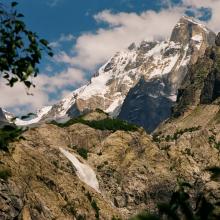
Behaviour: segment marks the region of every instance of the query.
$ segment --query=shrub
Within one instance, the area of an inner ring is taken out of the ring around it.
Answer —
[[[118,119],[114,119],[108,118],[101,120],[95,121],[97,120],[89,121],[85,120],[81,117],[76,118],[72,119],[71,119],[65,123],[58,123],[54,121],[50,122],[60,127],[67,127],[74,124],[79,123],[84,124],[96,129],[103,130],[108,130],[115,131],[119,130],[128,131],[134,131],[138,130],[138,127],[125,121]]]
[[[209,144],[213,146],[218,150],[220,150],[220,142],[217,142],[216,137],[213,135],[209,137],[208,140]]]
[[[8,178],[12,176],[11,171],[12,170],[7,169],[4,169],[0,170],[0,179],[2,179],[6,181],[7,179],[8,181]]]
[[[91,205],[93,209],[94,209],[96,214],[95,215],[96,219],[99,219],[99,213],[100,209],[97,205],[96,201],[94,200],[92,200]]]
[[[106,116],[110,115],[102,110],[103,109],[96,108],[95,110],[96,112],[105,114]]]
[[[8,146],[10,142],[23,138],[21,135],[24,130],[22,130],[22,129],[15,126],[7,125],[0,129],[0,150],[8,151]]]
[[[88,150],[84,148],[80,148],[78,149],[77,150],[78,154],[85,159],[88,159]]]

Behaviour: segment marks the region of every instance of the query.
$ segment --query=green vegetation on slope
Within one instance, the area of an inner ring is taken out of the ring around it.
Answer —
[[[168,136],[161,135],[161,132],[153,134],[153,141],[156,142],[167,141],[165,142],[174,141],[181,137],[184,133],[189,132],[193,132],[201,129],[201,127],[199,126],[195,127],[194,127],[177,130],[173,135],[166,135]]]
[[[85,120],[81,117],[76,118],[72,119],[71,119],[65,123],[58,123],[54,121],[50,122],[60,127],[67,127],[74,124],[79,123],[84,124],[96,129],[103,130],[108,130],[115,131],[119,130],[130,131],[135,131],[139,128],[135,125],[130,124],[127,122],[122,120],[116,119],[107,118],[102,120],[95,120],[91,121]]]
[[[85,159],[88,159],[88,150],[85,148],[79,148],[78,150],[77,148],[77,153],[82,157]]]
[[[7,125],[0,129],[0,150],[8,151],[8,147],[9,143],[23,138],[21,135],[22,134],[24,130],[15,126],[9,125]]]

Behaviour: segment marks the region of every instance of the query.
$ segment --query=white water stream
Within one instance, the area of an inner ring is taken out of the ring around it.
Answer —
[[[65,156],[66,156],[66,158],[70,160],[73,165],[76,169],[77,176],[78,176],[80,180],[84,182],[88,185],[94,189],[98,192],[100,193],[98,179],[97,181],[96,174],[92,168],[88,165],[84,164],[79,161],[75,155],[62,148],[60,148],[61,153]]]

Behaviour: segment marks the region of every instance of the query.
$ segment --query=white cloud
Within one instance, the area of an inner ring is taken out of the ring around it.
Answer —
[[[77,87],[85,83],[86,81],[84,74],[81,70],[73,68],[69,68],[62,72],[56,74],[52,76],[48,76],[44,74],[40,74],[34,81],[36,88],[33,88],[29,91],[26,90],[22,84],[20,83],[15,84],[13,88],[11,88],[5,85],[5,81],[1,80],[0,82],[1,94],[0,92],[1,107],[7,109],[17,107],[12,111],[18,114],[22,112],[26,112],[35,111],[43,106],[53,104],[63,97],[64,90],[66,95],[71,90],[65,89],[69,86],[73,87]],[[26,93],[33,93],[33,96]],[[54,95],[52,99],[50,95]]]
[[[61,34],[58,40],[55,41],[50,43],[50,46],[54,48],[56,48],[61,47],[61,43],[68,42],[70,42],[74,40],[76,38],[71,34],[64,35],[66,34]]]
[[[103,11],[94,16],[94,19],[98,22],[107,24],[107,28],[100,28],[94,33],[85,33],[78,37],[74,46],[69,54],[63,51],[60,52],[55,58],[57,62],[62,62],[88,70],[92,71],[99,65],[105,62],[117,51],[127,47],[133,42],[139,42],[145,39],[148,40],[152,40],[166,38],[170,36],[172,28],[181,16],[185,14],[186,10],[192,10],[197,18],[201,17],[202,13],[199,9],[204,8],[210,8],[212,15],[211,19],[207,22],[208,27],[216,32],[220,30],[219,24],[220,16],[219,9],[220,11],[220,0],[182,0],[182,2],[176,5],[170,0],[162,0],[160,5],[163,5],[164,9],[158,12],[149,10],[141,13],[142,14],[132,13],[113,13],[108,10]],[[70,54],[74,52],[74,56]]]
[[[168,38],[170,34],[173,27],[183,13],[183,9],[178,7],[174,7],[176,8],[166,9],[159,12],[151,11],[147,11],[140,14],[132,13],[119,13],[115,14],[110,11],[106,10],[94,16],[97,22],[105,22],[108,26],[108,28],[101,28],[97,30],[95,34],[93,33],[86,33],[81,35],[77,40],[75,45],[72,50],[76,52],[77,56],[71,56],[64,52],[62,52],[55,57],[57,61],[67,63],[74,66],[78,66],[81,68],[91,70],[104,62],[113,55],[117,51],[127,47],[133,42],[139,42],[145,39],[148,40],[152,40],[164,38]]]
[[[59,39],[59,42],[66,42],[74,40],[76,38],[71,34],[66,34],[68,35],[62,34],[61,35]]]
[[[47,2],[50,7],[54,7],[58,5],[62,0],[48,0],[48,2]]]
[[[220,31],[220,23],[219,25],[220,17],[220,12],[219,14],[220,6],[220,1],[218,0],[183,0],[183,7],[191,7],[195,10],[199,8],[209,8],[211,11],[212,15],[210,20],[208,21],[207,22],[208,27],[213,30],[213,31],[218,32]]]

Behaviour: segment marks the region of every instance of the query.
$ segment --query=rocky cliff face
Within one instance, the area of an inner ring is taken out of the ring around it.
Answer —
[[[5,113],[2,109],[1,107],[0,109],[0,127],[2,127],[8,124],[9,124],[9,123],[5,115]]]
[[[117,53],[104,65],[103,65],[91,79],[90,83],[78,89],[57,104],[48,109],[38,120],[42,121],[52,119],[56,119],[68,116],[75,117],[81,114],[92,111],[97,108],[101,109],[108,113],[112,116],[121,118],[144,127],[147,131],[151,132],[156,126],[170,115],[170,109],[172,104],[176,98],[177,89],[185,75],[189,64],[195,63],[199,57],[203,55],[205,50],[209,45],[213,45],[215,41],[215,34],[203,25],[188,17],[182,17],[174,28],[169,41],[153,42],[142,41],[139,45],[131,44],[128,49]]]
[[[174,175],[170,170],[170,165],[167,159],[155,144],[151,141],[151,137],[142,129],[133,132],[120,130],[115,131],[95,129],[83,124],[77,123],[64,128],[61,128],[55,125],[46,124],[36,128],[31,128],[23,134],[25,139],[11,144],[9,154],[0,150],[0,185],[1,189],[0,200],[1,209],[0,214],[0,219],[37,219],[41,220],[64,219],[110,219],[120,217],[124,219],[144,209],[155,210],[158,201],[167,201],[175,186],[175,179]],[[90,167],[96,174],[99,186],[99,192],[86,183],[79,178],[79,168],[74,166],[61,152],[60,148],[64,149],[75,156],[81,163]],[[101,120],[107,117],[100,113],[93,113],[84,117],[87,120]],[[88,152],[88,159],[86,160],[78,153],[82,148]],[[6,171],[10,173],[6,179],[3,175]]]
[[[220,201],[220,183],[211,181],[206,168],[212,166],[220,166],[218,143],[220,139],[220,120],[219,115],[220,109],[218,105],[205,105],[200,107],[188,117],[184,118],[172,119],[159,128],[152,138],[141,128],[131,131],[102,129],[95,127],[94,121],[99,121],[106,120],[107,115],[99,112],[94,112],[82,117],[87,121],[93,121],[91,125],[85,125],[81,118],[81,122],[70,124],[66,128],[51,124],[46,124],[30,129],[23,134],[24,139],[11,143],[8,153],[0,151],[0,185],[1,189],[0,198],[0,219],[20,219],[24,220],[35,219],[49,220],[56,219],[112,219],[116,218],[126,219],[143,210],[155,211],[158,203],[163,202],[168,202],[179,181],[185,181],[194,186],[191,193],[193,203],[202,193],[214,204]],[[75,166],[63,153],[63,149],[76,157],[81,167]],[[93,186],[87,176],[91,170],[95,173],[99,188]],[[82,178],[83,165],[89,167]],[[216,215],[220,216],[219,212],[215,209]],[[87,157],[84,156],[87,151]]]
[[[220,167],[220,159],[219,155],[220,149],[220,112],[219,99],[220,95],[219,90],[219,72],[220,46],[212,46],[207,49],[204,56],[198,59],[196,63],[190,66],[189,70],[178,92],[177,102],[173,110],[172,117],[159,126],[159,127],[153,134],[155,140],[158,144],[159,148],[166,153],[170,161],[180,177],[194,184],[203,184],[202,191],[205,196],[215,204],[220,200],[220,187],[219,180],[214,180],[210,181],[209,176],[205,171],[210,167]],[[215,205],[215,212],[217,217],[213,219],[218,219],[220,214],[219,208]]]
[[[177,103],[174,109],[173,115],[176,117],[182,114],[190,107],[195,107],[199,104],[210,104],[216,102],[217,105],[220,94],[220,47],[215,46],[207,48],[204,56],[198,60],[195,64],[190,67],[188,72],[180,88],[179,89],[178,94]]]
[[[143,126],[148,132],[152,132],[159,124],[171,115],[171,108],[176,100],[177,91],[188,70],[188,66],[194,64],[198,58],[202,56],[209,45],[214,45],[215,39],[215,34],[202,25],[191,19],[183,17],[175,27],[170,38],[170,43],[174,42],[176,44],[180,46],[177,48],[168,47],[161,53],[163,58],[160,60],[164,60],[165,57],[173,57],[177,55],[177,59],[171,68],[163,74],[156,75],[151,78],[144,77],[131,89],[126,97],[121,109],[119,116],[119,118],[124,119],[130,122]]]

